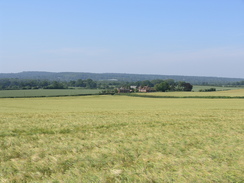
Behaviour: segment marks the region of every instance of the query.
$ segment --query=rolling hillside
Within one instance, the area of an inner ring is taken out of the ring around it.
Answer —
[[[184,81],[189,82],[193,84],[205,84],[209,85],[214,84],[227,84],[231,82],[236,82],[244,80],[243,78],[234,78],[212,77],[190,76],[167,75],[158,75],[140,74],[136,74],[114,73],[96,73],[74,72],[62,72],[58,73],[52,72],[39,72],[34,71],[30,72],[10,73],[0,73],[0,78],[9,78],[30,79],[37,79],[44,80],[42,79],[54,80],[67,81],[81,79],[90,79],[98,81],[99,80],[108,80],[129,81],[127,82],[134,81],[150,80],[159,79],[173,79],[176,81]]]

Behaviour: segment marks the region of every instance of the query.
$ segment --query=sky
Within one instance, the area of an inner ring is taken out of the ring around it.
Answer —
[[[25,71],[75,72],[112,73],[125,73],[148,74],[199,76],[210,76],[223,77],[244,78],[244,0],[126,0],[41,0],[0,0],[0,73],[13,73]]]

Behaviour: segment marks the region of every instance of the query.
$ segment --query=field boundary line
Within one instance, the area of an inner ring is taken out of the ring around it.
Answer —
[[[161,96],[149,95],[145,95],[129,94],[122,94],[121,96],[139,97],[150,98],[197,98],[212,99],[244,99],[244,96]]]

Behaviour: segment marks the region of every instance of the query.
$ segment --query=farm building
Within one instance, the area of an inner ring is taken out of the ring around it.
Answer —
[[[130,88],[136,90],[137,88],[137,86],[130,86]]]
[[[147,86],[141,87],[141,85],[138,89],[139,92],[153,92],[156,91],[152,88]]]

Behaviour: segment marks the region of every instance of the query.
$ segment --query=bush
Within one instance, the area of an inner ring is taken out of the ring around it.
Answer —
[[[200,89],[199,92],[209,92],[216,91],[216,88],[212,88],[208,89]]]

